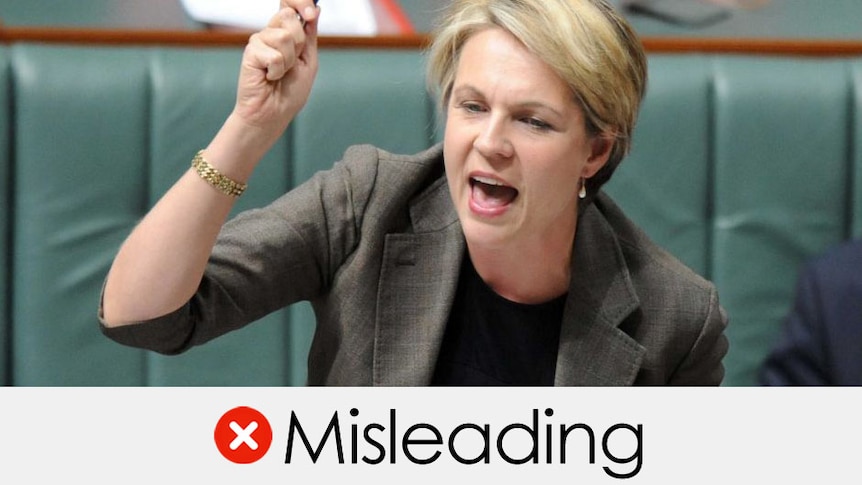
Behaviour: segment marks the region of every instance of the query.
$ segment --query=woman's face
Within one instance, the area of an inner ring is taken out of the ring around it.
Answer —
[[[444,144],[445,164],[449,188],[470,248],[499,249],[525,243],[558,247],[553,244],[571,244],[577,219],[579,178],[592,176],[606,162],[611,144],[602,137],[587,137],[583,113],[568,86],[542,61],[533,55],[513,36],[501,29],[493,28],[474,34],[463,47],[448,105]]]

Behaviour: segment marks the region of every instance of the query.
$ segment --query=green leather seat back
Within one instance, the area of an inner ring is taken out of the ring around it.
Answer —
[[[100,335],[93,319],[101,284],[117,248],[133,226],[187,168],[194,153],[208,143],[232,108],[241,49],[197,49],[97,48],[21,45],[14,47],[16,179],[15,200],[13,324],[13,382],[20,385],[292,385],[305,383],[307,355],[315,320],[308,304],[297,305],[179,356],[167,357],[117,346]],[[306,109],[261,163],[234,212],[268,203],[318,170],[330,167],[350,144],[367,142],[398,152],[415,152],[429,146],[433,124],[432,107],[425,90],[421,58],[414,52],[335,51],[322,53],[319,78]]]
[[[9,331],[11,324],[10,317],[9,298],[11,290],[9,286],[11,261],[9,253],[9,238],[12,233],[12,225],[11,200],[12,194],[10,173],[11,167],[11,147],[9,142],[10,124],[10,100],[9,55],[7,47],[0,47],[0,267],[4,271],[0,276],[0,356],[0,385],[8,385],[11,381],[9,361],[12,349]]]
[[[149,207],[188,169],[194,154],[211,140],[233,107],[241,51],[237,49],[162,49],[151,52],[150,67],[152,82],[148,198]],[[293,329],[287,310],[269,315],[239,332],[234,332],[178,356],[147,355],[147,383],[153,385],[274,385],[303,384],[304,380],[292,381],[290,363],[285,349]],[[233,213],[249,208],[263,206],[283,193],[291,186],[289,152],[282,140],[263,161],[249,182],[250,188],[237,203]],[[313,320],[308,325],[313,331]]]
[[[433,106],[425,89],[423,58],[412,50],[401,51],[333,50],[321,52],[319,71],[310,100],[294,124],[295,177],[298,182],[306,180],[318,170],[329,168],[333,161],[339,160],[347,146],[368,143],[395,153],[413,153],[427,148],[433,141]]]
[[[289,379],[283,343],[288,340],[287,311],[270,316],[243,332],[236,332],[177,358],[167,358],[116,345],[100,335],[93,316],[101,284],[119,244],[151,205],[186,168],[195,151],[206,144],[229,111],[236,80],[237,50],[157,50],[126,48],[84,48],[19,45],[13,51],[16,98],[16,168],[13,297],[13,383],[21,385],[263,385],[302,384]],[[265,162],[250,182],[255,187],[238,205],[238,210],[255,204],[262,205],[286,190],[290,184],[286,159]]]
[[[145,51],[124,49],[90,49],[17,45],[11,49],[15,98],[15,180],[14,199],[12,332],[14,345],[12,356],[13,383],[17,385],[117,385],[145,383],[143,353],[105,341],[94,322],[94,314],[102,281],[119,243],[147,207],[147,184],[140,178],[147,173],[149,75]]]
[[[608,186],[608,191],[653,238],[701,274],[716,282],[722,303],[730,317],[726,385],[753,385],[760,363],[771,346],[788,308],[797,272],[804,259],[859,231],[860,193],[860,129],[857,121],[862,111],[859,61],[816,59],[652,55],[649,86],[633,142],[633,151]]]
[[[856,238],[862,237],[862,60],[855,60],[850,63],[853,96],[852,98],[854,122],[853,141],[853,149],[854,159],[850,169],[854,177],[854,182],[852,195],[849,199],[850,207],[852,214],[852,236]]]
[[[727,384],[753,384],[765,351],[771,346],[788,309],[797,272],[806,257],[846,237],[849,232],[848,203],[851,184],[851,138],[853,118],[847,62],[823,60],[809,63],[794,59],[727,58],[715,63],[715,209],[712,277],[721,290],[721,298],[732,318],[728,333],[732,345],[727,360]]]
[[[232,108],[241,50],[232,48],[80,47],[22,44],[0,50],[0,104],[0,229],[0,264],[8,270],[0,285],[0,374],[8,385],[292,385],[305,383],[307,350],[314,330],[314,317],[307,303],[293,306],[180,356],[166,357],[119,346],[100,335],[94,316],[101,284],[119,245],[149,208],[188,167],[193,154],[208,143]],[[862,59],[766,58],[737,56],[651,55],[649,85],[630,154],[606,188],[629,214],[658,242],[698,272],[715,281],[730,319],[726,385],[750,385],[788,309],[796,273],[804,259],[851,235],[862,236],[862,100]],[[371,143],[394,152],[417,152],[441,138],[433,103],[426,91],[420,50],[323,50],[318,78],[307,106],[260,165],[235,211],[264,205],[338,159],[349,144]]]
[[[711,182],[711,127],[710,120],[712,112],[710,62],[705,58],[693,56],[650,57],[648,89],[634,134],[631,153],[622,163],[607,185],[607,190],[633,220],[641,222],[651,237],[700,274],[707,275],[709,271],[711,229],[708,221],[712,194],[708,188]]]

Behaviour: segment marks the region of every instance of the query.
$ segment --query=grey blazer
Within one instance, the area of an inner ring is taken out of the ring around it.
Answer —
[[[430,383],[456,288],[466,243],[443,175],[442,149],[439,145],[414,156],[393,155],[370,146],[351,147],[340,162],[264,208],[243,212],[224,226],[197,294],[183,308],[155,320],[101,331],[118,342],[167,354],[179,353],[300,300],[310,300],[316,313],[317,327],[308,359],[309,385],[426,385]],[[555,378],[555,385],[718,385],[724,377],[723,358],[727,351],[726,316],[719,304],[715,288],[649,240],[606,195],[600,194],[582,211],[573,251],[573,273],[564,311]]]

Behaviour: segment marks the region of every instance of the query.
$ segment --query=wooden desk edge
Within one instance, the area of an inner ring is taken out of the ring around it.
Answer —
[[[186,31],[89,29],[41,27],[0,27],[0,43],[11,44],[21,42],[108,45],[174,46],[219,47],[240,47],[245,45],[251,32],[223,30]],[[646,37],[641,38],[647,53],[693,53],[810,56],[849,56],[862,55],[862,40],[725,38]],[[347,36],[322,36],[318,41],[322,48],[357,48],[422,49],[428,44],[429,36],[421,34],[416,35],[359,37]]]

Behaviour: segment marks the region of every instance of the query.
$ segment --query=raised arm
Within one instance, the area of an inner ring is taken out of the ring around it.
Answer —
[[[191,167],[157,203],[131,233],[118,252],[105,283],[102,306],[102,320],[106,326],[113,327],[164,315],[182,306],[197,289],[219,231],[229,214],[236,197],[217,189]],[[281,0],[279,12],[272,17],[267,27],[251,36],[242,56],[235,107],[220,130],[202,153],[205,162],[222,175],[240,184],[247,181],[261,158],[267,152],[306,103],[318,68],[317,35],[318,10],[312,0]]]

